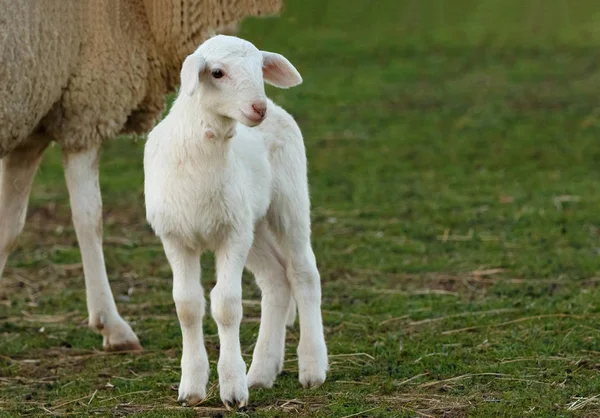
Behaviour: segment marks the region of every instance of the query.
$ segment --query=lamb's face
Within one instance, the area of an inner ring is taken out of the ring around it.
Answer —
[[[234,119],[247,126],[255,126],[261,123],[267,115],[267,104],[262,71],[263,59],[261,52],[251,44],[238,38],[226,38],[222,39],[212,38],[202,45],[201,49],[206,62],[206,68],[201,77],[201,92],[203,102],[208,103],[211,109],[220,115]]]
[[[264,81],[284,89],[302,83],[300,75],[287,59],[278,54],[260,51],[251,43],[236,37],[220,35],[209,39],[187,58],[182,67],[182,90],[191,95],[197,95],[203,106],[219,115],[234,119],[247,126],[257,126],[267,117],[267,103],[264,88]]]

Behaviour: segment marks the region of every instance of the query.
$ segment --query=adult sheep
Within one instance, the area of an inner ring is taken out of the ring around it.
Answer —
[[[164,95],[178,87],[181,62],[213,31],[235,31],[235,24],[246,16],[274,15],[279,12],[282,0],[60,0],[0,0],[0,278],[9,254],[24,225],[32,182],[43,153],[51,141],[56,141],[62,149],[66,182],[69,193],[73,221],[82,257],[90,327],[103,335],[103,345],[106,350],[141,350],[137,336],[119,314],[108,282],[102,247],[102,205],[98,177],[99,152],[104,139],[128,132],[144,133],[153,126],[164,107]]]

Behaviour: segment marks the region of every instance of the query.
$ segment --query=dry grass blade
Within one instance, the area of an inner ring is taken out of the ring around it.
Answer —
[[[66,405],[74,403],[89,398],[89,395],[87,395],[85,396],[71,400],[64,402],[52,407],[51,410],[53,410],[53,411],[62,407]],[[91,396],[93,396],[96,394],[94,393],[95,394]]]
[[[96,389],[90,398],[89,402],[88,400],[88,405],[91,404],[91,403],[95,397],[98,391],[97,389]]]
[[[372,317],[368,315],[358,314],[359,313],[345,312],[334,311],[323,309],[320,311],[324,314],[330,314],[340,316],[349,316],[362,319],[368,320],[372,320]]]
[[[497,380],[514,381],[522,382],[539,384],[546,385],[550,385],[555,384],[552,382],[546,382],[538,380],[528,379],[523,378],[505,377],[498,377]]]
[[[448,354],[449,353],[441,352],[433,352],[435,353],[430,353],[422,356],[417,359],[413,362],[413,364],[417,364],[418,363],[424,358],[426,358],[434,356],[447,356]]]
[[[58,414],[51,410],[46,408],[47,407],[41,406],[39,406],[40,408],[41,409],[48,413],[49,414],[54,416],[58,416]]]
[[[407,319],[411,316],[409,315],[402,315],[402,316],[391,318],[390,318],[379,323],[379,326],[384,325],[388,323],[402,320]]]
[[[336,380],[335,383],[340,384],[349,384],[362,385],[369,386],[372,384],[363,382],[356,381],[340,380]]]
[[[139,391],[135,391],[121,394],[107,398],[100,400],[99,402],[103,403],[112,400],[120,398],[131,395],[143,393],[150,393],[153,391],[149,390],[143,390]]]
[[[421,384],[420,387],[424,388],[452,382],[473,377],[490,376],[498,378],[501,377],[510,377],[512,376],[499,373],[474,373],[472,374],[466,374],[446,379],[428,382]]]
[[[427,376],[430,374],[427,372],[419,374],[418,374],[402,381],[397,383],[394,383],[394,386],[401,386],[410,383],[410,382],[420,378],[423,377]]]
[[[563,207],[562,203],[569,202],[578,202],[581,200],[581,196],[564,195],[559,195],[561,196],[556,196],[552,199],[555,206],[557,210],[561,210],[564,208]]]
[[[435,416],[424,413],[419,411],[402,406],[401,408],[405,410],[415,414],[422,417],[429,418],[435,418]]]
[[[368,291],[373,293],[388,294],[407,295],[405,296],[418,295],[443,295],[458,296],[459,293],[441,289],[427,289],[411,291],[406,291],[395,289],[377,288],[373,287],[359,286],[354,287],[357,289]]]
[[[363,356],[367,357],[372,360],[374,360],[376,359],[372,356],[366,353],[350,353],[348,354],[340,354],[330,355],[327,357],[332,358],[337,358],[352,357],[356,357]]]
[[[70,312],[66,314],[62,315],[35,315],[30,313],[26,311],[22,311],[23,319],[29,322],[50,323],[62,323],[67,321],[74,316],[78,315],[80,312]]]
[[[495,309],[486,311],[470,312],[465,312],[457,314],[439,317],[423,319],[424,320],[415,321],[408,324],[411,326],[416,326],[425,324],[433,322],[442,321],[448,319],[463,317],[472,316],[487,315],[491,315],[503,313],[514,312],[518,309],[507,308],[502,309]]]
[[[290,399],[292,400],[285,401],[281,406],[281,407],[285,407],[289,405],[295,404],[300,405],[305,405],[305,403],[297,399]]]
[[[474,236],[474,234],[473,229],[469,229],[467,235],[450,235],[450,230],[446,228],[443,235],[437,238],[443,242],[452,241],[468,241],[473,240]]]
[[[558,361],[575,362],[579,360],[575,358],[560,357],[556,356],[546,356],[548,357],[540,356],[534,357],[521,357],[509,359],[501,359],[500,362],[502,364],[521,362],[534,361],[538,362],[545,361]]]
[[[479,276],[488,276],[501,273],[505,271],[505,269],[499,268],[491,268],[493,269],[477,270],[473,271],[472,270],[471,275],[478,277]]]
[[[378,403],[385,402],[391,406],[409,411],[411,412],[411,416],[416,415],[431,417],[436,416],[464,416],[458,411],[473,405],[478,397],[470,396],[460,399],[452,396],[431,394],[432,393],[413,392],[408,393],[399,393],[393,396],[377,395],[371,395],[366,398],[369,401]],[[458,414],[453,414],[454,410]]]
[[[378,409],[378,407],[375,407],[359,412],[349,415],[347,415],[341,418],[349,418],[358,416],[368,412],[370,412],[376,409]]]
[[[582,397],[577,397],[575,401],[569,404],[567,410],[572,411],[581,409],[588,405],[592,403],[598,403],[600,396],[600,394],[598,394],[588,398]]]
[[[490,328],[495,328],[513,324],[527,321],[532,320],[548,318],[564,318],[583,319],[587,319],[595,317],[598,317],[598,315],[576,315],[560,313],[561,314],[549,314],[539,315],[524,317],[496,324],[486,325]],[[448,330],[441,332],[442,335],[449,335],[465,331],[470,331],[485,327],[483,326],[472,326],[463,328]]]
[[[67,272],[78,270],[82,270],[83,268],[83,264],[81,263],[76,263],[72,264],[63,264],[55,266],[58,267],[63,270]]]

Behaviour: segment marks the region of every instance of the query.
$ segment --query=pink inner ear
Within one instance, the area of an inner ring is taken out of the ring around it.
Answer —
[[[285,88],[294,86],[299,84],[302,82],[302,78],[289,61],[284,57],[278,54],[266,52],[263,52],[263,76],[266,82],[280,88]]]
[[[265,62],[263,69],[263,74],[276,79],[284,78],[290,75],[286,72],[286,68],[279,63],[275,60],[269,60],[269,62]]]

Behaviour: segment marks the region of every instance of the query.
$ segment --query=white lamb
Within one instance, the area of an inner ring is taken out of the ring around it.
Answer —
[[[305,149],[300,129],[289,114],[266,97],[263,81],[283,89],[302,83],[302,77],[286,58],[278,54],[260,51],[252,44],[240,38],[220,35],[209,39],[184,61],[181,72],[181,89],[168,116],[149,134],[144,157],[146,212],[148,221],[161,239],[173,273],[173,295],[183,335],[182,372],[178,401],[193,405],[205,398],[209,364],[203,340],[202,322],[205,309],[203,290],[200,283],[200,253],[205,250],[215,251],[217,283],[211,293],[211,313],[218,327],[221,351],[218,366],[221,398],[227,408],[246,405],[249,387],[271,387],[283,365],[285,344],[286,318],[295,315],[294,299],[298,306],[301,338],[298,347],[299,379],[304,387],[317,386],[324,382],[328,367],[327,352],[322,323],[320,278],[310,240],[310,206],[307,179]],[[242,316],[242,272],[245,266],[253,273],[262,292],[261,323],[252,362],[247,376],[239,339],[239,329]]]

